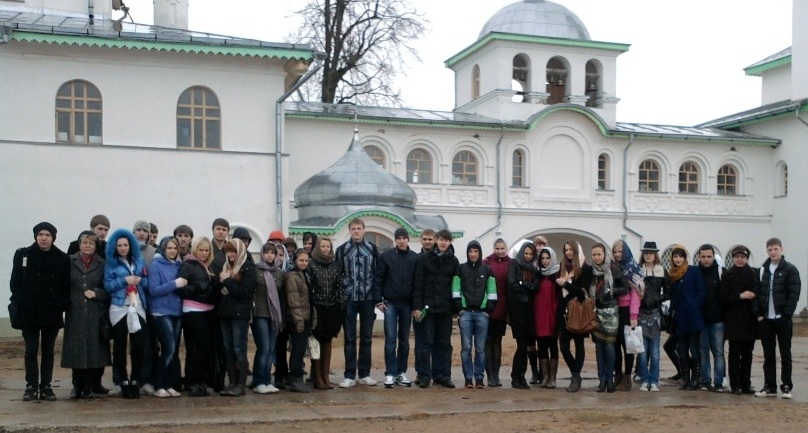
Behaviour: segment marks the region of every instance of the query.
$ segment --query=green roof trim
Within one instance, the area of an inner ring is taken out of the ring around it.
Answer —
[[[357,116],[356,123],[364,124],[385,125],[410,126],[441,128],[457,129],[478,130],[484,129],[512,131],[524,131],[525,128],[517,127],[506,127],[499,123],[485,124],[476,123],[474,124],[458,124],[458,122],[449,122],[421,121],[401,119],[395,120],[380,120],[365,118],[361,116]],[[347,123],[354,123],[355,119],[346,115],[337,113],[331,114],[307,114],[285,113],[286,118],[305,120],[323,120]]]
[[[599,130],[603,136],[610,136],[610,131],[605,121],[599,116],[597,114],[586,108],[578,105],[566,104],[556,104],[541,111],[528,120],[529,129],[534,129],[541,120],[550,115],[560,111],[571,111],[583,115],[592,121]]]
[[[371,217],[369,216],[386,218],[405,228],[410,236],[419,237],[422,231],[414,227],[410,222],[399,216],[393,213],[381,210],[362,210],[347,215],[339,219],[332,228],[319,227],[289,226],[289,234],[294,234],[301,235],[308,231],[312,232],[318,235],[326,235],[330,236],[334,235],[338,232],[352,220],[356,218]],[[462,238],[465,231],[452,231],[453,238]]]
[[[784,66],[792,64],[792,56],[790,53],[789,55],[764,63],[754,66],[749,67],[744,69],[745,74],[748,76],[760,76],[766,72]]]
[[[630,49],[630,44],[595,41],[558,38],[539,36],[492,32],[452,57],[445,61],[445,65],[450,68],[473,52],[477,51],[482,47],[496,40],[513,42],[530,43],[567,47],[576,47],[607,50],[622,52],[626,52]]]
[[[738,121],[733,123],[721,124],[719,128],[722,129],[735,129],[756,124],[763,123],[782,118],[789,117],[793,118],[796,112],[792,109],[784,112],[780,112],[773,114]],[[805,103],[799,106],[798,112],[808,112],[808,103]]]
[[[292,59],[310,60],[314,58],[314,50],[294,48],[272,47],[257,47],[217,45],[199,42],[191,43],[171,42],[143,39],[107,38],[90,35],[67,35],[26,32],[22,30],[15,30],[11,35],[13,40],[27,42],[98,47],[177,52],[263,58]]]

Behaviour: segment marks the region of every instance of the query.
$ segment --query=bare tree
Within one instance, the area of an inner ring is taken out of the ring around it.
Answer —
[[[425,33],[424,18],[405,0],[309,0],[306,6],[297,13],[303,21],[298,31],[289,36],[289,42],[311,44],[315,49],[325,53],[319,89],[310,87],[302,91],[310,97],[317,92],[321,102],[334,103],[349,102],[366,105],[400,106],[400,90],[393,85],[396,75],[404,72],[404,66],[408,60],[420,61],[418,54],[411,44]]]

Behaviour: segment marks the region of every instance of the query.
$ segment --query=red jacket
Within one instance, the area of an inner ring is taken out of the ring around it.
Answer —
[[[490,316],[491,319],[506,321],[507,311],[507,275],[509,263],[512,259],[508,256],[500,257],[495,254],[492,254],[484,259],[483,263],[487,265],[492,269],[494,277],[496,281],[497,289],[497,302]]]

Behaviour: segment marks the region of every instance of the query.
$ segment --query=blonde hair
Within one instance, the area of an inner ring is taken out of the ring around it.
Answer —
[[[204,262],[202,262],[206,267],[210,266],[214,259],[214,253],[213,255],[212,245],[209,239],[205,236],[198,238],[194,239],[192,245],[191,249],[191,253],[196,257],[199,249],[206,246],[210,252],[208,259]]]

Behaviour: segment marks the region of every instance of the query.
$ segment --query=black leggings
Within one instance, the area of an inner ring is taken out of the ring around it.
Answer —
[[[747,390],[751,389],[751,370],[755,340],[729,340],[729,346],[727,361],[730,388],[737,389]]]
[[[563,329],[560,331],[559,340],[560,350],[569,369],[572,374],[580,374],[585,360],[584,335],[576,334],[572,334]],[[575,355],[573,356],[570,350],[570,342],[574,340],[575,348]]]
[[[538,359],[550,359],[557,360],[559,355],[558,342],[558,337],[537,337],[538,349]]]
[[[141,382],[142,372],[144,357],[145,338],[146,334],[145,328],[146,324],[144,319],[138,315],[141,328],[138,332],[129,334],[129,331],[126,317],[118,321],[113,327],[113,368],[122,382],[128,379],[137,382]],[[129,340],[129,349],[131,361],[131,376],[127,375],[127,340]]]

